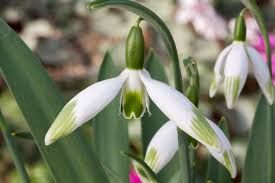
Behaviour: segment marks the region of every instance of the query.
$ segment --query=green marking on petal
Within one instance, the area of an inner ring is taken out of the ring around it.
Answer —
[[[229,172],[232,174],[233,169],[232,168],[231,162],[229,157],[228,152],[224,152],[223,157],[224,155],[224,163]]]
[[[273,96],[273,91],[274,93],[272,81],[270,79],[266,86],[266,89],[269,95],[272,96]]]
[[[216,90],[217,86],[217,83],[215,79],[214,79],[211,84],[211,88],[210,86],[211,90]]]
[[[240,83],[240,78],[237,76],[229,76],[231,77],[226,77],[225,82],[225,91],[226,99],[229,101],[227,102],[233,105],[236,101],[238,97],[239,93]]]
[[[216,134],[207,121],[201,113],[195,108],[193,108],[194,116],[192,120],[192,127],[191,127],[194,132],[200,140],[201,141],[215,148],[215,149],[219,149],[221,151],[222,149],[221,145]]]
[[[122,97],[123,97],[122,102],[122,110],[125,118],[129,119],[134,118],[138,118],[142,117],[145,111],[146,106],[145,108],[144,94],[140,91],[141,92],[135,91],[125,91]]]
[[[159,158],[157,150],[155,148],[151,148],[147,154],[146,153],[145,161],[148,166],[153,170],[155,171],[157,169]]]
[[[75,121],[76,119],[74,110],[76,105],[76,101],[71,101],[73,102],[70,102],[64,107],[55,120],[47,133],[46,137],[45,138],[45,144],[48,145],[54,142],[59,139],[59,138],[67,135],[71,133],[76,127],[77,126]]]

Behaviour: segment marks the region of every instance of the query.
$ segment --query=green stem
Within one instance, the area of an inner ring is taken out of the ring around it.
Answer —
[[[109,7],[122,8],[134,13],[141,17],[143,19],[152,24],[152,25],[160,34],[162,38],[164,43],[167,48],[172,61],[174,76],[175,87],[178,91],[183,92],[182,78],[176,46],[170,31],[166,25],[154,12],[147,8],[133,1],[117,0],[110,0],[106,1],[102,0],[97,0],[87,3],[87,8],[91,10],[95,9],[99,9],[105,7]],[[179,150],[179,154],[180,166],[182,171],[181,182],[184,183],[190,183],[191,181],[190,162],[188,144],[188,137],[185,133],[178,129]]]
[[[261,10],[258,6],[255,0],[241,0],[243,3],[250,11],[253,15],[257,21],[259,27],[262,35],[264,39],[266,53],[266,57],[268,61],[269,71],[270,69],[270,74],[272,77],[272,66],[271,51],[269,37],[267,28],[265,20],[263,14]]]
[[[20,176],[21,176],[22,180],[23,183],[29,183],[30,181],[28,175],[24,166],[23,160],[21,158],[20,153],[19,153],[10,131],[0,110],[0,128],[2,132],[8,148],[11,153],[12,158]]]

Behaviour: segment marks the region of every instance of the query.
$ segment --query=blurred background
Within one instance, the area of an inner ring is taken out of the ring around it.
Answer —
[[[117,66],[123,69],[124,65],[125,40],[129,30],[138,17],[128,12],[116,9],[104,9],[92,12],[86,9],[84,0],[0,0],[0,17],[11,26],[38,57],[50,76],[62,91],[67,100],[84,88],[97,80],[97,74],[105,52],[109,50]],[[239,0],[226,1],[222,0],[167,0],[163,1],[149,0],[138,0],[136,1],[151,9],[163,19],[170,29],[176,43],[179,55],[181,61],[188,56],[194,57],[198,64],[201,80],[200,103],[199,107],[204,114],[217,122],[224,115],[228,121],[230,132],[230,136],[239,169],[243,166],[249,133],[259,96],[259,88],[256,81],[252,75],[249,76],[240,98],[234,110],[227,110],[221,89],[214,99],[208,98],[208,91],[213,75],[213,67],[219,52],[232,41],[232,30],[234,26],[234,19],[243,7]],[[32,182],[47,183],[53,182],[33,141],[24,139],[16,139],[18,145],[27,167]],[[0,98],[1,110],[8,121],[12,131],[27,131],[28,129],[23,117],[8,89],[2,76],[0,76]],[[151,26],[142,22],[146,45],[146,52],[153,47],[166,68],[166,72],[171,84],[173,84],[172,72],[168,55],[159,36]],[[20,181],[0,131],[0,183],[16,183]],[[273,48],[273,60],[275,60],[275,0],[258,0],[259,4],[263,10],[267,20]],[[247,29],[247,41],[264,55],[263,43],[256,23],[248,13],[246,17]],[[129,133],[131,137],[131,147],[136,152],[141,152],[140,137],[140,121],[129,122]],[[199,148],[198,155],[199,159],[197,167],[202,176],[205,172],[207,152],[204,148]],[[88,134],[91,130],[92,126],[86,125]],[[182,66],[183,77],[187,73]],[[240,180],[241,174],[240,172],[235,182]],[[187,79],[184,77],[183,82]]]

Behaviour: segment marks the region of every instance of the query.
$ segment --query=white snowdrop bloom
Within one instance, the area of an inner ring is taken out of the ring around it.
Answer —
[[[45,144],[50,145],[58,139],[71,133],[87,121],[93,118],[109,104],[118,94],[121,90],[121,95],[120,110],[126,119],[142,117],[145,112],[149,110],[149,97],[163,113],[179,127],[179,128],[217,154],[224,152],[225,145],[220,139],[219,134],[215,133],[215,128],[210,125],[207,120],[195,106],[181,93],[172,87],[164,83],[158,81],[151,78],[150,74],[143,68],[144,62],[144,40],[141,28],[137,25],[132,27],[128,36],[126,46],[126,68],[116,77],[98,82],[90,86],[82,91],[68,102],[58,115],[45,136]],[[159,169],[165,161],[161,162],[157,162],[155,169]],[[170,157],[172,154],[164,154],[160,155]],[[173,146],[167,146],[167,148],[172,148],[174,152]]]
[[[233,43],[224,49],[219,55],[214,68],[214,73],[215,75],[211,85],[209,93],[210,97],[214,96],[220,84],[224,81],[224,90],[227,107],[230,109],[232,109],[240,94],[244,86],[248,73],[248,69],[250,64],[256,79],[261,89],[269,104],[272,105],[274,100],[274,92],[272,83],[267,64],[265,62],[257,50],[250,46],[245,42],[246,32],[246,28],[243,16],[242,15],[237,18],[235,28],[234,39]]]
[[[179,127],[177,123],[173,121],[169,121],[163,125],[156,133],[153,137],[146,151],[145,161],[152,170],[157,173],[173,158],[177,151],[179,146],[178,147],[177,127]],[[233,179],[236,177],[237,171],[234,157],[231,146],[228,140],[224,134],[221,130],[216,124],[209,120],[205,118],[205,119],[215,132],[219,140],[223,147],[223,150],[219,152],[214,149],[210,146],[206,145],[206,147],[212,156],[224,166],[225,166],[230,173]],[[182,124],[182,126],[184,125],[186,124]]]

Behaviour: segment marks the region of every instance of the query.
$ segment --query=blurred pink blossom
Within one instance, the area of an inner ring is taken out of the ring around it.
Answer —
[[[227,36],[228,34],[227,25],[224,19],[220,16],[217,13],[211,4],[209,0],[180,0],[179,3],[179,8],[176,14],[176,21],[180,23],[185,24],[191,23],[193,25],[194,29],[197,33],[205,38],[205,39],[213,41],[220,40],[224,40]]]
[[[130,171],[129,177],[130,181],[130,183],[142,183],[142,182],[139,177],[135,170],[132,168]]]
[[[271,45],[272,61],[272,80],[274,85],[275,83],[275,34],[270,33],[269,36],[270,43]],[[256,49],[257,49],[264,59],[267,60],[266,57],[264,41],[263,37],[259,34],[258,33],[258,37],[257,41],[256,41],[251,45]]]

